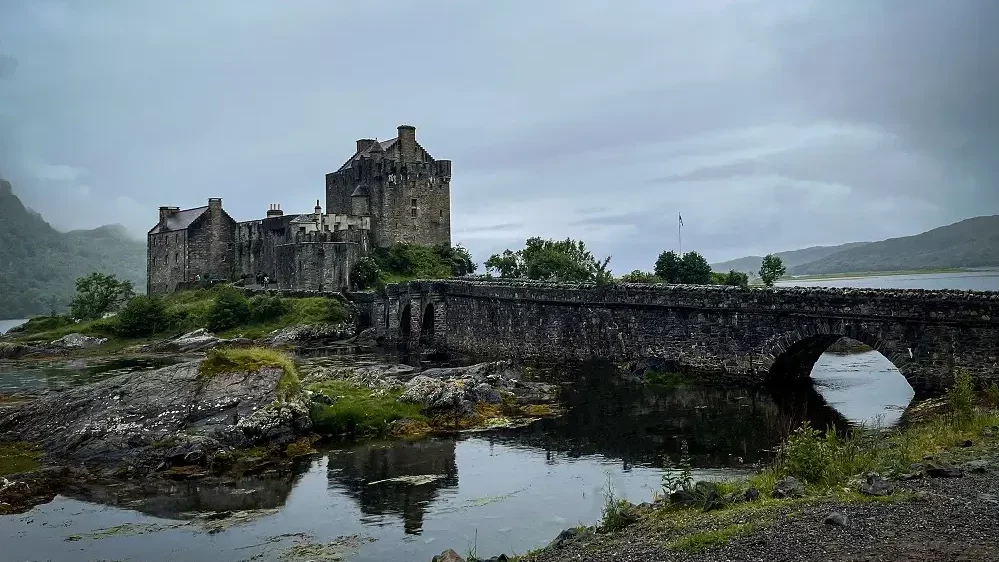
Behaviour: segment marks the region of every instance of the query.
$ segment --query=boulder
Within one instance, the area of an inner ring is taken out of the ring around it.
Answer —
[[[0,359],[12,360],[39,354],[45,352],[42,349],[31,346],[6,342],[0,342]]]
[[[825,525],[844,527],[848,525],[848,520],[847,516],[839,512],[831,512],[824,520]]]
[[[58,348],[73,349],[80,349],[96,347],[106,342],[107,338],[99,338],[87,336],[79,333],[71,333],[60,338],[54,341],[50,342],[49,346]]]
[[[927,475],[933,478],[951,478],[963,476],[963,472],[961,469],[946,463],[933,461],[924,462],[924,470]]]
[[[790,476],[787,476],[778,481],[774,487],[773,496],[776,498],[798,498],[803,496],[805,491],[803,484],[795,478]]]
[[[183,353],[201,351],[205,351],[218,346],[226,342],[204,329],[199,329],[194,331],[187,333],[175,339],[157,344],[153,347],[157,351],[174,351]]]
[[[891,494],[894,490],[894,486],[888,481],[876,473],[871,473],[866,476],[865,480],[860,486],[860,492],[865,495],[872,496],[885,496]]]
[[[406,383],[406,390],[398,400],[405,402],[419,404],[429,410],[456,410],[464,412],[470,412],[472,408],[472,403],[466,396],[469,389],[459,382],[453,381],[446,381],[420,374]]]
[[[332,325],[327,323],[293,326],[276,331],[269,335],[266,339],[267,344],[274,347],[299,344],[311,341],[341,341],[350,339],[355,335],[356,325],[350,321]]]
[[[441,555],[435,556],[433,557],[432,562],[465,562],[465,560],[452,549],[448,549],[443,551]]]
[[[277,368],[265,368],[249,372],[217,374],[207,379],[200,374],[200,362],[188,362],[156,370],[127,373],[6,408],[0,416],[0,438],[28,441],[40,445],[48,457],[76,463],[111,466],[123,463],[146,469],[169,466],[176,462],[207,464],[220,448],[250,446],[264,443],[289,441],[307,432],[311,425],[304,392],[278,397],[277,384],[284,372]]]

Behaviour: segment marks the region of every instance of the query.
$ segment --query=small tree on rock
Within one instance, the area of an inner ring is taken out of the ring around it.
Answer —
[[[780,257],[772,254],[768,254],[763,259],[759,273],[761,279],[766,286],[770,287],[774,286],[775,282],[785,275],[786,269]]]
[[[76,282],[76,294],[71,303],[71,313],[75,319],[88,320],[101,318],[104,314],[120,310],[128,301],[134,297],[134,285],[129,281],[118,280],[116,276],[95,272],[85,277],[79,278]]]

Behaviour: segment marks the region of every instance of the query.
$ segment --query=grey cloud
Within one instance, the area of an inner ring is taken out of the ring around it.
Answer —
[[[297,1],[293,2],[111,0],[104,2],[0,2],[0,52],[18,59],[17,72],[0,82],[0,169],[23,199],[61,229],[120,222],[139,234],[147,229],[159,204],[195,206],[216,195],[238,219],[257,218],[271,202],[306,212],[322,194],[324,175],[348,158],[355,138],[393,136],[398,123],[415,124],[419,140],[436,157],[454,160],[453,233],[479,260],[534,235],[583,238],[596,254],[612,255],[615,272],[650,267],[659,251],[676,247],[676,212],[684,215],[684,249],[698,249],[712,261],[799,247],[910,234],[973,215],[999,212],[997,85],[999,2],[773,0],[766,2],[664,2],[652,0],[606,3],[509,1],[486,3],[440,0],[426,3]]]

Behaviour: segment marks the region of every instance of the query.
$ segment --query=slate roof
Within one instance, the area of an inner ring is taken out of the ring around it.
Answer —
[[[352,163],[363,157],[371,154],[371,152],[383,152],[392,147],[397,142],[397,138],[393,138],[385,141],[376,141],[363,150],[356,153],[337,170],[342,171],[351,167]]]
[[[166,219],[165,224],[159,224],[150,231],[150,234],[154,234],[175,231],[186,230],[193,222],[199,218],[208,210],[208,206],[182,210],[171,215]]]
[[[361,184],[356,187],[351,194],[351,197],[362,196],[369,196],[369,191],[367,185]]]

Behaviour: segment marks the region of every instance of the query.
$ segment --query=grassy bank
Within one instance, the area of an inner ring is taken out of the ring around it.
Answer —
[[[161,297],[139,296],[117,316],[100,320],[77,321],[65,316],[34,317],[12,338],[15,342],[28,344],[50,342],[72,333],[81,333],[89,336],[107,338],[108,343],[92,350],[97,353],[113,352],[117,349],[205,328],[224,338],[240,337],[254,339],[262,337],[271,332],[290,326],[344,321],[349,315],[346,306],[340,301],[322,297],[309,298],[257,297],[248,299],[230,286],[179,292]]]
[[[276,350],[257,348],[217,348],[209,351],[205,360],[200,364],[200,375],[205,378],[211,378],[222,374],[255,371],[266,368],[272,368],[281,369],[283,373],[277,383],[276,392],[279,399],[286,399],[301,391],[301,384],[297,368],[290,357]]]

